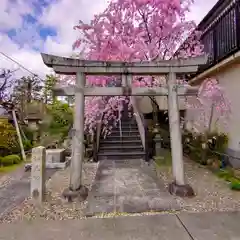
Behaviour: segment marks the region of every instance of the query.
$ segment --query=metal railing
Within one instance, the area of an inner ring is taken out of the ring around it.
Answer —
[[[201,37],[202,44],[204,45],[204,50],[208,55],[208,61],[206,65],[200,68],[200,72],[201,72],[207,69],[240,50],[240,0],[236,0],[231,2],[227,7],[223,8],[217,16],[217,17],[212,20],[211,23],[207,22],[207,19],[204,19],[206,23],[202,22],[198,29],[203,33]]]
[[[96,127],[93,138],[93,158],[94,162],[97,162],[98,160],[97,156],[98,156],[99,147],[101,134],[102,130],[102,120],[104,116],[104,115],[103,113],[100,117],[99,121],[97,122]]]
[[[137,102],[135,97],[132,96],[131,99],[132,104],[133,108],[134,117],[135,117],[140,135],[140,136],[145,153],[145,160],[147,163],[150,159],[152,154],[150,150],[150,144],[152,145],[151,141],[150,143],[149,140],[150,138],[148,129],[148,125],[145,119],[143,114],[139,111]]]
[[[206,64],[201,66],[196,74],[190,74],[187,78],[191,78],[206,70],[240,50],[240,0],[219,0],[213,8],[205,17],[200,23],[195,30],[202,32],[201,42],[204,46],[204,51],[208,56],[208,60]],[[188,37],[173,56],[177,56],[181,50],[188,46],[188,40],[192,40],[192,36]]]

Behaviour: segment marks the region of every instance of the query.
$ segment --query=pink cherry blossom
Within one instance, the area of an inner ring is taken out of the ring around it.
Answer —
[[[188,118],[185,120],[195,119],[195,125],[204,131],[210,131],[213,124],[217,125],[219,123],[223,125],[225,132],[228,128],[228,122],[231,116],[231,104],[224,90],[220,85],[216,79],[212,79],[208,78],[202,84],[199,90],[198,97],[193,99],[189,98],[187,102],[188,114]],[[197,120],[196,118],[197,115]]]
[[[111,0],[106,8],[102,13],[95,15],[89,24],[80,21],[78,25],[74,27],[79,33],[79,38],[73,45],[74,48],[84,49],[81,54],[85,59],[92,60],[123,61],[131,62],[138,61],[154,61],[175,58],[185,58],[202,54],[203,47],[200,43],[201,32],[195,31],[196,24],[192,21],[186,20],[186,16],[193,1],[194,0]],[[114,124],[115,126],[121,115],[115,113],[120,112],[125,102],[129,103],[129,109],[131,109],[131,102],[125,97],[88,97],[85,101],[85,130],[92,132],[95,128],[97,123],[103,113],[103,122],[105,131],[107,134]],[[150,76],[146,77],[134,77],[132,85],[138,87],[145,86],[153,87],[166,85],[166,80],[164,76],[158,78]],[[96,86],[106,86],[119,79],[115,76],[108,77],[100,76],[87,76],[87,85]],[[189,37],[187,41],[184,40]]]

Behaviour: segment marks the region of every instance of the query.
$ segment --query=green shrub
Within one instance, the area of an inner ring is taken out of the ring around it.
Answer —
[[[25,151],[27,151],[31,149],[32,147],[31,141],[27,140],[25,140],[24,139],[23,144]]]
[[[22,129],[26,137],[30,142],[34,140],[33,139],[34,134],[32,133],[34,133],[33,130],[32,130],[27,126],[22,126]]]
[[[222,133],[216,133],[212,132],[214,133],[209,133],[208,136],[208,140],[210,140],[211,141],[214,137],[216,140],[216,144],[213,150],[218,152],[223,153],[226,151],[228,144],[228,136],[226,134]]]
[[[1,165],[4,166],[10,166],[14,164],[13,159],[9,158],[4,158],[6,157],[2,158]]]
[[[196,161],[200,163],[201,164],[206,165],[209,158],[213,158],[221,160],[221,154],[216,154],[215,152],[221,153],[225,153],[228,143],[228,138],[226,134],[222,133],[213,133],[215,132],[208,134],[194,134],[188,131],[185,131],[182,137],[183,139],[183,143],[184,147],[188,146],[189,151],[189,155],[191,159]],[[216,142],[215,146],[211,149],[209,149],[208,144],[210,144],[215,141]],[[206,146],[206,141],[208,142],[206,150],[202,148],[203,144],[205,144]]]
[[[221,170],[220,170],[216,173],[218,177],[219,177],[227,181],[231,181],[233,179],[234,175],[232,170],[230,169],[223,169]]]
[[[1,161],[1,164],[4,166],[10,166],[14,164],[17,164],[21,162],[21,158],[17,155],[9,155],[4,157],[3,157]]]
[[[233,190],[240,191],[240,181],[236,179],[232,180],[230,184],[230,188]]]
[[[48,114],[51,116],[51,120],[50,122],[48,131],[52,134],[61,133],[62,137],[63,138],[67,136],[69,131],[69,127],[73,124],[73,113],[72,109],[68,104],[60,102],[61,101],[55,101],[54,104],[48,106],[47,109]]]
[[[20,151],[17,135],[15,128],[9,123],[8,124],[8,120],[4,119],[1,119],[0,122],[0,156],[5,156],[10,154],[19,153]]]

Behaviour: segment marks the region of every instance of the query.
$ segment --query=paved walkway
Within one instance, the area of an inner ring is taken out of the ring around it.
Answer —
[[[107,218],[101,219],[95,218],[91,218],[79,220],[53,221],[37,221],[23,222],[15,224],[0,224],[0,240],[33,240],[113,240],[127,240],[133,239],[144,240],[148,239],[155,240],[163,239],[170,240],[240,240],[240,230],[239,226],[240,218],[240,213],[196,213],[194,214],[185,214],[173,215],[175,214],[134,217],[127,217]]]
[[[12,179],[7,185],[3,185],[0,189],[0,218],[2,218],[5,214],[9,213],[12,209],[23,202],[25,198],[29,197],[30,193],[30,177],[31,173],[29,172],[24,172],[24,167],[20,168],[22,169],[18,169],[16,173]],[[56,170],[54,169],[47,169],[46,172],[46,178],[49,179]]]
[[[88,204],[86,212],[87,217],[100,213],[119,212],[124,212],[133,213],[151,211],[160,211],[179,210],[180,208],[173,196],[168,193],[164,187],[164,186],[156,176],[156,174],[150,166],[140,160],[115,161],[109,160],[102,160],[99,164],[94,184],[90,193],[89,192]]]

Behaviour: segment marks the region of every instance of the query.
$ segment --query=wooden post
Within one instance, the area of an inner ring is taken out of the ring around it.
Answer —
[[[26,161],[26,157],[23,144],[20,131],[18,124],[16,115],[15,110],[12,110],[12,114],[14,123],[18,137],[19,141],[20,148],[21,150],[21,154],[24,161]]]

